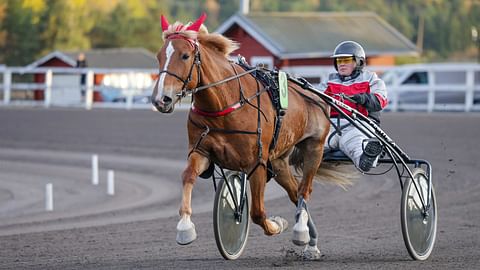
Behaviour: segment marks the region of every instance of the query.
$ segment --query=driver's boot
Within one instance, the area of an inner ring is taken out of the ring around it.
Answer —
[[[363,141],[367,143],[364,147],[363,152],[360,158],[359,164],[359,168],[364,172],[368,172],[372,167],[374,165],[375,161],[377,158],[381,153],[383,149],[381,142],[374,138],[370,139]]]

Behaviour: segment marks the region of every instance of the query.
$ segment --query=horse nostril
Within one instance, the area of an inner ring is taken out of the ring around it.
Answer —
[[[169,104],[173,101],[172,100],[170,97],[166,96],[164,96],[162,100],[164,104]]]

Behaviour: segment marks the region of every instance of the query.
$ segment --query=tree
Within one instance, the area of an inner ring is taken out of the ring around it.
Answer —
[[[42,17],[42,37],[45,45],[44,53],[50,52],[52,49],[57,50],[78,50],[89,49],[91,46],[90,39],[88,34],[96,23],[90,16],[92,12],[88,1],[84,0],[59,1],[53,0],[47,0],[48,9],[44,13]]]
[[[90,33],[93,47],[100,48],[125,47],[143,47],[153,51],[158,50],[161,46],[161,32],[159,20],[159,13],[158,6],[153,2],[149,5],[135,1],[130,2],[120,2],[111,12],[108,16],[104,16],[95,26]]]
[[[5,11],[1,30],[3,38],[3,42],[0,43],[1,58],[6,64],[12,66],[29,64],[36,56],[41,47],[40,35],[38,25],[34,23],[35,13],[30,7],[23,8],[22,1],[9,0],[5,2],[3,7]]]

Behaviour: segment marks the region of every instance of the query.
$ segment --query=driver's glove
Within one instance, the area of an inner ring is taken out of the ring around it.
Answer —
[[[367,98],[365,94],[356,94],[352,96],[349,97],[352,99],[358,104],[361,105],[365,105],[365,104],[367,100]]]

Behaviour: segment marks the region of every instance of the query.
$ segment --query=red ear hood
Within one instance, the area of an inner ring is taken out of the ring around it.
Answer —
[[[207,16],[204,12],[196,21],[189,26],[188,26],[186,30],[191,30],[197,32],[205,20]]]
[[[161,16],[161,21],[162,31],[166,31],[168,29],[169,25],[169,24],[166,18],[162,15]]]

